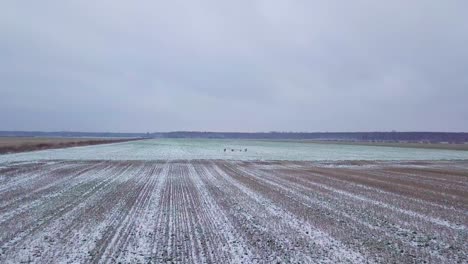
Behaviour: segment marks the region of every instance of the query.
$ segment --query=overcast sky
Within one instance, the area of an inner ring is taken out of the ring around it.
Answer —
[[[468,0],[403,0],[381,1],[370,0],[340,1],[249,0],[223,1],[123,1],[117,0],[95,1],[5,1],[0,2],[0,130],[91,131],[138,132],[184,130],[223,131],[468,131]]]

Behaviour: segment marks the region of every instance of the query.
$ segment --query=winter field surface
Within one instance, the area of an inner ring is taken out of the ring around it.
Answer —
[[[0,162],[42,160],[167,160],[175,160],[212,159],[235,160],[328,160],[332,161],[341,160],[446,160],[463,159],[468,160],[468,151],[393,147],[355,145],[323,144],[296,142],[287,142],[240,140],[190,139],[154,139],[92,146],[78,147],[64,149],[39,151],[6,155],[0,155]]]
[[[0,263],[282,263],[468,263],[468,164],[466,151],[455,151],[359,146],[337,146],[297,143],[213,140],[150,140],[24,153],[0,156]]]

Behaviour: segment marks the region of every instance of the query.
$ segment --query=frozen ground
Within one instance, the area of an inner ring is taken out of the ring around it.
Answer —
[[[62,161],[2,163],[0,169],[0,263],[34,262],[41,263],[288,263],[468,263],[468,161],[427,162],[320,162],[288,161],[274,162],[213,160],[169,161]]]
[[[0,155],[0,162],[42,160],[177,160],[184,159],[188,160],[199,159],[248,160],[380,160],[443,160],[468,159],[468,151],[404,148],[327,144],[320,144],[293,142],[279,142],[244,140],[199,140],[177,139],[158,139],[92,146],[53,150],[49,150],[7,155]],[[247,149],[247,152],[241,150]]]
[[[468,242],[468,151],[461,151],[311,144],[283,142],[210,140],[149,140],[94,146],[42,151],[0,156],[0,263],[289,263],[467,263]]]

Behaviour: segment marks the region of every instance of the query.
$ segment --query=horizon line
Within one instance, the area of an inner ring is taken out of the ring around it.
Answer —
[[[147,132],[124,132],[102,131],[97,132],[95,131],[84,131],[62,130],[53,130],[49,131],[35,130],[0,130],[0,133],[80,133],[101,134],[105,133],[116,134],[156,134],[179,133],[221,133],[244,134],[260,134],[287,133],[291,134],[308,133],[320,133],[324,134],[329,133],[468,133],[468,131],[435,131],[413,130],[400,131],[396,130],[386,131],[257,131],[253,132],[237,131],[212,131],[190,130],[159,131]]]

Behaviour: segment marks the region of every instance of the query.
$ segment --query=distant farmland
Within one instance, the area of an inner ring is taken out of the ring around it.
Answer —
[[[27,137],[0,137],[0,154],[14,153],[32,151],[50,149],[63,148],[79,146],[83,146],[92,145],[130,141],[132,139],[123,139],[101,138],[49,138]]]

